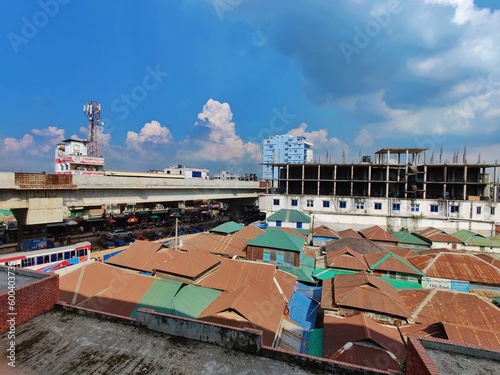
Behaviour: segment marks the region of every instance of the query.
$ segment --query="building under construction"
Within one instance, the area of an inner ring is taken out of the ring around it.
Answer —
[[[461,161],[455,154],[452,163],[435,162],[427,162],[427,148],[389,148],[376,151],[373,161],[370,156],[363,156],[359,163],[314,163],[296,164],[274,163],[269,165],[270,169],[279,171],[269,183],[270,188],[266,197],[261,197],[259,202],[261,209],[272,212],[282,208],[294,208],[316,214],[372,215],[381,218],[380,224],[391,227],[387,217],[393,222],[403,218],[414,218],[453,221],[484,222],[480,226],[484,232],[489,232],[495,222],[499,221],[496,208],[498,199],[498,164],[467,163],[465,152]],[[404,227],[410,224],[402,220],[399,226]],[[472,225],[465,228],[459,229],[471,229]]]

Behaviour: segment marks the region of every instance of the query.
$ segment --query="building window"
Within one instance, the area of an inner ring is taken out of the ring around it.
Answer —
[[[283,265],[285,262],[285,257],[283,252],[278,252],[276,255],[276,263],[279,265]]]
[[[339,203],[339,207],[345,209],[347,206],[347,202],[345,201],[340,201]]]
[[[393,203],[392,206],[392,211],[400,211],[400,203]]]
[[[356,209],[359,210],[364,210],[364,202],[356,202]]]
[[[282,223],[282,222],[278,220],[277,222],[276,220],[276,227],[281,227]]]
[[[490,213],[491,215],[495,215],[495,207],[491,207],[490,209]]]
[[[459,211],[459,206],[450,206],[450,213],[458,213]]]
[[[476,214],[480,215],[482,211],[482,210],[481,206],[477,206],[476,209]]]
[[[382,208],[382,203],[378,202],[377,201],[374,205],[374,209],[377,210],[381,210]]]
[[[306,206],[309,207],[313,207],[313,200],[307,200],[306,202]]]
[[[292,199],[291,202],[291,206],[295,206],[294,207],[298,206],[298,200],[296,199]]]
[[[302,227],[302,222],[297,222],[296,224],[296,228],[301,229]]]
[[[328,201],[323,201],[323,208],[329,208],[330,206],[330,202]]]
[[[418,212],[420,211],[419,204],[411,204],[410,208],[411,212]]]
[[[274,199],[273,201],[273,205],[278,206],[279,206],[280,202],[280,200],[278,199]]]
[[[439,212],[439,206],[437,205],[430,205],[430,210],[431,212],[435,212],[435,213]]]
[[[263,254],[263,261],[269,263],[271,259],[270,254],[270,252],[268,251],[264,251]]]

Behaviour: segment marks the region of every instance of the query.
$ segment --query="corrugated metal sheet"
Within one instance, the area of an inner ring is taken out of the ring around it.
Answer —
[[[410,314],[395,288],[390,284],[375,277],[360,272],[352,275],[339,275],[334,278],[333,285],[333,303],[339,306],[357,309],[363,311],[377,312],[391,316],[409,318]]]
[[[300,211],[292,209],[282,209],[277,212],[271,215],[267,219],[267,221],[272,221],[293,222],[311,223],[311,218],[307,215]]]
[[[108,259],[106,263],[134,270],[141,271],[151,272],[163,263],[171,261],[175,257],[176,253],[172,250],[165,249],[161,243],[136,240],[132,245],[118,254]]]
[[[371,270],[395,272],[396,273],[416,275],[424,275],[421,271],[410,263],[406,261],[394,254],[389,252],[384,255],[383,253],[369,254],[365,254],[364,258],[370,269]]]
[[[229,257],[236,256],[242,258],[246,258],[246,240],[238,238],[234,238],[233,236],[222,235],[213,233],[201,233],[191,238],[184,243],[182,247],[183,250],[196,250],[208,252],[214,254],[224,255]]]
[[[363,342],[362,344],[356,343],[349,343],[335,353],[330,359],[359,366],[364,366],[372,368],[377,368],[381,370],[389,370],[394,374],[403,374],[401,367],[395,359],[386,351],[371,343]]]
[[[307,350],[307,354],[319,357],[323,357],[323,328],[318,328],[316,329],[311,329],[309,333],[309,340]]]
[[[173,300],[173,304],[175,315],[190,318],[196,318],[216,299],[221,295],[221,291],[190,285],[184,285],[175,296]]]
[[[108,265],[98,262],[93,262],[60,277],[60,299],[67,303],[100,311],[127,317],[131,315],[135,307],[154,282],[154,278],[140,275]]]
[[[433,255],[424,255],[408,258],[412,264],[423,272],[426,276],[454,280],[458,280],[469,281],[474,283],[493,284],[500,285],[500,270],[496,267],[473,254],[469,254],[449,252],[443,252]]]
[[[357,232],[350,228],[339,232],[340,238],[343,239],[351,238],[358,239],[362,239],[363,237]]]
[[[282,231],[276,230],[272,230],[261,235],[255,238],[247,243],[248,246],[252,246],[261,247],[299,252],[303,249],[305,241],[298,237]]]
[[[221,263],[222,257],[199,250],[180,251],[170,250],[171,253],[176,255],[169,261],[157,265],[155,269],[156,271],[177,276],[184,277],[195,280]]]
[[[403,300],[411,310],[413,319],[417,322],[424,324],[430,324],[438,322],[451,323],[466,326],[470,326],[493,331],[497,331],[500,326],[500,310],[491,303],[484,300],[480,297],[470,293],[456,292],[435,289],[431,290],[411,291],[407,290],[399,292]]]
[[[272,294],[259,289],[252,285],[248,285],[231,292],[224,292],[216,299],[200,314],[199,318],[204,320],[213,321],[211,318],[215,318],[219,322],[225,317],[219,313],[228,312],[234,312],[245,319],[250,325],[250,327],[263,330],[263,340],[265,345],[272,345],[272,344],[280,326],[286,304],[283,299]],[[228,316],[224,324],[233,325],[236,321]]]
[[[398,243],[398,239],[388,232],[377,225],[364,229],[358,232],[362,235],[362,236],[373,241],[387,242],[394,243]]]
[[[141,307],[154,310],[161,313],[196,319],[221,293],[220,291],[191,285],[187,285],[177,281],[169,280],[160,280],[156,279],[153,284],[143,296],[130,315],[131,318],[136,318],[137,310]]]
[[[465,230],[461,230],[451,234],[452,236],[457,238],[467,245],[471,246],[486,247],[500,247],[500,243],[492,239],[483,236],[477,233]]]
[[[439,229],[431,227],[429,227],[424,230],[414,233],[433,243],[437,242],[448,243],[457,243],[462,244],[463,242],[455,237],[454,237]]]
[[[323,237],[335,239],[339,239],[341,238],[340,234],[331,228],[328,227],[324,225],[322,225],[315,228],[314,228],[313,232],[313,236],[316,237]]]
[[[19,189],[42,189],[46,190],[53,189],[75,189],[76,187],[73,183],[72,175],[60,174],[51,174],[29,173],[16,172],[14,175],[14,181]]]
[[[364,314],[360,314],[349,318],[342,318],[325,315],[324,322],[324,357],[331,358],[349,342],[356,342],[366,340],[370,340],[391,353],[402,363],[406,357],[406,350],[397,327],[384,326],[378,323]]]
[[[355,251],[347,246],[343,246],[336,250],[331,251],[327,252],[326,257],[326,263],[328,267],[334,268],[354,270],[363,271],[368,271],[369,267],[363,255]]]
[[[137,315],[137,310],[140,308],[145,308],[154,310],[160,313],[170,314],[175,315],[175,310],[173,301],[175,296],[182,287],[183,283],[177,281],[153,279],[153,283],[135,307],[130,315],[130,317],[135,319]]]
[[[399,240],[397,241],[401,244],[405,244],[422,246],[429,247],[430,243],[425,241],[422,239],[407,231],[398,231],[400,232],[396,232],[392,233],[393,236]]]
[[[271,264],[243,261],[221,258],[223,260],[218,268],[195,283],[197,285],[224,291],[234,291],[248,285],[252,285],[256,288],[264,293],[272,292],[276,296],[283,298],[281,292],[277,287],[275,283],[275,277],[281,290],[286,291],[291,295],[297,278],[282,271],[277,270],[275,266]]]
[[[244,228],[245,227],[241,224],[237,223],[233,221],[229,221],[222,224],[210,230],[211,232],[216,233],[230,234],[238,231]]]
[[[468,344],[477,345],[483,347],[495,349],[497,352],[500,348],[500,331],[494,331],[487,329],[483,329],[476,327],[465,326],[449,323],[442,323],[449,340],[464,342]]]
[[[345,246],[361,254],[376,253],[382,252],[386,253],[387,250],[382,246],[370,240],[362,238],[361,239],[349,238],[342,238],[342,239],[330,242],[325,245],[322,250],[327,253],[331,251],[337,250]]]

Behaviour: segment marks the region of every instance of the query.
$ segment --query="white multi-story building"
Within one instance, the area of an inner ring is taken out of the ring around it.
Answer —
[[[87,147],[88,141],[72,139],[67,139],[57,144],[55,152],[55,174],[62,174],[87,175],[104,175],[104,158],[100,157],[94,157],[88,156],[88,149]]]
[[[185,177],[183,178],[190,179],[209,179],[209,169],[192,168],[186,167],[182,165],[174,165],[164,169],[164,174],[175,175],[181,175]]]
[[[313,162],[313,153],[312,146],[314,145],[303,136],[294,136],[287,134],[283,135],[277,135],[265,138],[262,145],[263,165],[262,179],[266,180],[274,180],[278,178],[278,167],[273,167],[272,164],[280,163],[287,164],[301,164]]]

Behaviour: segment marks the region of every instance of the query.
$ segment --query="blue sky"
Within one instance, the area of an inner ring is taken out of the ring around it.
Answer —
[[[4,0],[0,4],[0,78],[1,86],[0,171],[53,171],[54,148],[57,142],[71,137],[85,139],[88,125],[81,107],[90,100],[101,102],[104,125],[101,140],[106,169],[137,171],[161,169],[173,164],[209,168],[211,174],[222,171],[260,173],[261,143],[266,136],[289,133],[308,137],[313,142],[316,161],[325,161],[327,151],[332,161],[340,162],[343,152],[348,163],[385,147],[426,147],[437,157],[442,147],[444,161],[452,161],[453,153],[467,151],[468,161],[495,162],[500,156],[500,14],[498,2],[491,0],[280,1],[266,0],[102,1],[51,0],[29,1]]]

